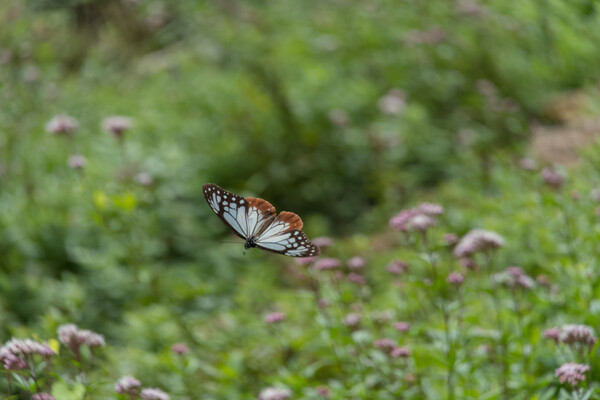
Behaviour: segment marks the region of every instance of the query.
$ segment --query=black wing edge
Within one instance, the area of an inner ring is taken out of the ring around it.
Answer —
[[[226,190],[215,184],[211,183],[207,183],[202,186],[203,195],[209,206],[228,228],[237,236],[245,240],[248,239],[237,231],[224,219],[223,215],[223,211],[221,208],[218,212],[210,207],[209,196],[211,196],[213,191],[221,192],[231,197],[236,199],[236,203],[243,199],[244,205],[248,206],[246,199],[241,196],[235,194]]]

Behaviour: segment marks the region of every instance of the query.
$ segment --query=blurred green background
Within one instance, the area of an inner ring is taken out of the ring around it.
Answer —
[[[2,0],[0,10],[0,339],[36,332],[45,338],[59,324],[72,321],[103,333],[116,345],[130,344],[127,351],[151,377],[161,363],[147,354],[164,350],[175,340],[201,341],[202,334],[189,327],[216,316],[224,326],[232,322],[225,316],[241,302],[259,314],[270,300],[250,296],[276,278],[280,262],[254,253],[243,258],[240,245],[219,243],[229,238],[224,227],[204,202],[201,185],[210,181],[238,194],[266,198],[279,209],[301,214],[308,236],[358,237],[350,248],[366,248],[363,235],[381,231],[391,214],[419,196],[432,196],[440,184],[457,180],[475,182],[472,191],[493,190],[492,171],[499,160],[515,160],[528,151],[531,123],[554,124],[561,121],[550,106],[559,95],[594,86],[600,74],[600,18],[598,1],[524,0],[518,2],[461,0],[373,0],[279,1]],[[133,126],[119,139],[102,129],[102,120],[114,114],[132,118]],[[45,125],[56,115],[65,113],[79,122],[72,135],[52,135]],[[82,170],[68,167],[71,155],[82,155],[88,161]]]

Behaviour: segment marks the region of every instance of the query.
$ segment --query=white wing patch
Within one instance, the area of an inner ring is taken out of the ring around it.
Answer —
[[[257,246],[260,248],[281,253],[285,255],[297,257],[304,257],[315,256],[320,253],[320,249],[309,241],[305,234],[297,229],[284,233],[277,233],[271,236],[265,237],[261,234],[261,238],[257,241]],[[277,228],[279,232],[281,228]],[[277,224],[280,225],[287,225],[285,224]],[[271,227],[268,228],[270,231]]]

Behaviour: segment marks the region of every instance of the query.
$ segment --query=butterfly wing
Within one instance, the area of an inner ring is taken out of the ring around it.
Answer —
[[[300,257],[317,256],[320,252],[319,247],[310,242],[302,231],[303,223],[299,216],[294,213],[283,211],[277,217],[275,208],[268,202],[259,198],[244,198],[228,191],[214,184],[204,184],[203,189],[203,194],[210,207],[230,229],[233,233],[245,240],[253,237],[257,247],[264,250],[289,256]]]
[[[258,198],[248,197],[246,199],[249,205],[247,220],[247,225],[249,228],[249,233],[248,237],[258,237],[262,231],[269,227],[276,215],[275,207],[265,200]]]
[[[279,214],[271,223],[260,231],[255,239],[258,248],[272,252],[295,257],[308,257],[320,254],[319,247],[310,242],[306,236],[301,230],[303,224],[299,216],[293,213],[284,211]]]
[[[206,200],[211,208],[231,230],[236,235],[244,239],[248,238],[248,231],[247,216],[249,205],[246,199],[233,193],[229,192],[214,184],[205,184],[203,187],[203,193]]]

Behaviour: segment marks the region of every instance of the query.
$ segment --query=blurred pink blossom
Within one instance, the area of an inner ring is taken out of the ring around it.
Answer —
[[[555,189],[559,189],[562,185],[565,179],[563,175],[553,168],[551,167],[544,167],[541,173],[543,181],[549,186]]]
[[[133,396],[137,395],[139,393],[141,386],[141,382],[135,378],[131,376],[125,376],[120,378],[115,385],[115,392],[119,394],[127,394]]]
[[[406,358],[410,357],[411,353],[411,351],[405,346],[401,346],[403,347],[396,347],[391,350],[390,355],[395,358]]]
[[[408,265],[405,261],[394,260],[387,266],[387,270],[390,274],[395,275],[399,275],[403,273],[408,271]]]
[[[315,264],[314,268],[318,270],[327,270],[336,269],[341,267],[341,263],[340,260],[333,258],[320,258]]]
[[[54,117],[47,123],[46,127],[46,131],[52,134],[57,135],[68,135],[74,132],[78,125],[76,120],[73,118],[64,114],[62,114]]]
[[[140,394],[140,398],[146,400],[170,400],[170,396],[166,393],[160,389],[156,388],[143,388]]]
[[[366,260],[363,258],[359,256],[355,256],[355,257],[350,258],[347,262],[348,267],[351,269],[361,269],[366,266]]]
[[[276,324],[281,322],[285,320],[286,319],[286,315],[284,313],[280,312],[274,312],[267,314],[264,318],[264,322],[268,324]]]
[[[132,127],[132,121],[130,118],[122,116],[112,116],[104,119],[102,123],[102,126],[105,131],[112,134],[116,137],[120,139],[123,137],[125,131]]]
[[[171,351],[176,354],[179,355],[183,355],[188,353],[190,351],[189,350],[188,346],[182,343],[176,343],[171,346]]]
[[[411,327],[411,324],[407,322],[401,321],[400,322],[396,322],[394,325],[394,328],[400,332],[404,332],[402,333],[409,331]]]
[[[570,363],[566,363],[561,366],[555,370],[555,375],[561,383],[567,383],[573,386],[577,386],[581,382],[585,381],[586,377],[585,375],[590,369],[589,365],[583,364]]]
[[[451,272],[448,276],[446,280],[448,283],[458,288],[459,287],[463,284],[465,278],[463,274],[455,272]]]
[[[501,236],[494,232],[481,229],[473,229],[466,234],[459,242],[454,251],[454,255],[458,258],[462,258],[469,257],[478,252],[486,252],[490,250],[499,248],[504,245],[504,240]]]

